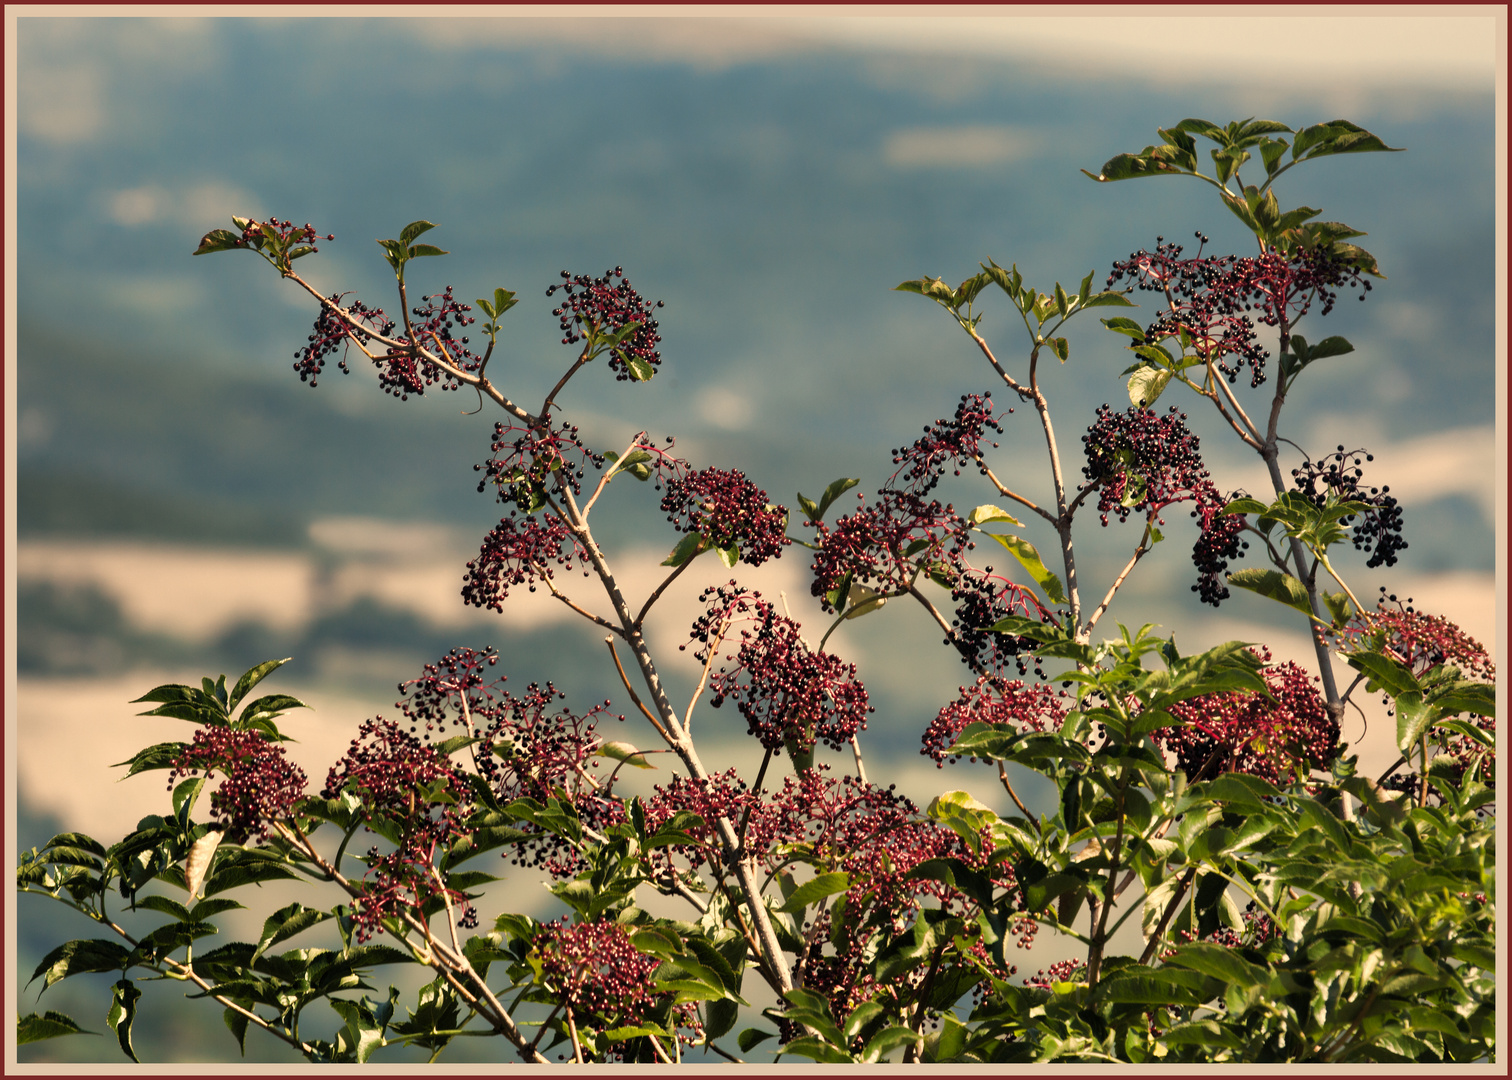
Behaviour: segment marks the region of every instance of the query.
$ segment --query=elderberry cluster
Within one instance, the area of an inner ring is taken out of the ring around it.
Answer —
[[[218,771],[225,776],[219,788],[210,796],[211,816],[224,822],[228,841],[244,844],[252,834],[266,840],[271,823],[287,817],[305,794],[306,775],[299,767],[288,761],[282,746],[258,731],[215,726],[196,729],[192,743],[184,747],[171,771],[168,785],[171,790],[181,778],[195,776],[202,770],[208,779]]]
[[[1155,252],[1142,250],[1115,264],[1107,280],[1107,288],[1129,276],[1139,290],[1161,292],[1167,299],[1168,307],[1149,327],[1143,340],[1153,344],[1165,338],[1187,337],[1198,354],[1218,367],[1232,384],[1243,366],[1251,370],[1251,386],[1261,385],[1268,353],[1259,346],[1253,324],[1291,327],[1318,302],[1322,316],[1330,312],[1337,300],[1337,289],[1348,287],[1359,288],[1361,301],[1372,287],[1357,267],[1321,248],[1298,249],[1285,253],[1272,249],[1254,257],[1200,257],[1181,260],[1182,247],[1158,237]]]
[[[943,564],[942,572],[952,577],[962,569],[965,553],[975,546],[968,538],[969,523],[954,511],[953,506],[925,500],[912,492],[883,490],[872,507],[863,505],[855,512],[840,518],[832,528],[819,522],[811,590],[826,611],[839,611],[846,600],[842,595],[832,602],[828,595],[845,583],[864,586],[887,596],[907,591],[922,565]]]
[[[610,713],[607,699],[581,714],[554,706],[566,697],[549,682],[543,686],[532,682],[519,697],[501,691],[497,704],[474,722],[481,741],[475,756],[477,769],[501,804],[528,797],[544,803],[553,797],[571,804],[581,824],[601,832],[625,821],[624,804],[612,794],[613,775],[606,780],[594,775],[598,768],[597,751],[605,742],[598,732],[598,722],[608,716],[623,721],[623,717]],[[570,840],[527,822],[518,826],[534,836],[509,850],[508,857],[518,865],[541,866],[558,879],[570,877],[583,869],[580,854]]]
[[[965,566],[952,579],[951,598],[957,607],[951,625],[952,638],[945,639],[944,644],[955,646],[963,662],[977,672],[1001,673],[1011,660],[1021,675],[1027,673],[1031,665],[1040,677],[1045,676],[1033,651],[1037,643],[1031,638],[992,630],[993,626],[1006,617],[1016,615],[1044,622],[1050,618],[1050,612],[1042,606],[1033,591],[993,572],[990,566],[980,571]]]
[[[949,748],[970,723],[984,723],[1011,733],[1057,731],[1065,720],[1066,709],[1061,700],[1067,695],[1043,683],[1027,684],[1021,680],[1010,681],[994,676],[982,676],[972,687],[962,687],[958,699],[942,708],[924,733],[920,753],[933,759],[942,768],[947,760],[954,762],[959,758],[949,753]]]
[[[624,926],[608,920],[572,923],[566,916],[539,926],[531,952],[540,960],[540,977],[556,1001],[568,1010],[575,1028],[599,1032],[639,1025],[659,1018],[652,1014],[669,1013],[672,1027],[693,1029],[693,1036],[678,1036],[690,1045],[702,1031],[694,1004],[673,1005],[674,994],[656,990],[652,975],[662,962],[656,957],[638,951]],[[601,1049],[604,1060],[625,1059],[629,1048],[624,1041]]]
[[[483,473],[476,489],[481,493],[492,483],[501,502],[512,502],[528,514],[540,506],[550,477],[555,476],[566,484],[576,496],[581,494],[583,480],[589,467],[601,470],[605,458],[588,449],[579,436],[579,428],[564,421],[558,428],[495,424],[490,449],[493,456],[483,463],[474,465],[474,471]]]
[[[1419,679],[1440,665],[1456,668],[1462,677],[1495,683],[1497,665],[1482,645],[1445,617],[1419,612],[1382,588],[1375,611],[1358,613],[1334,635],[1343,654],[1381,652],[1410,670]],[[1494,789],[1496,750],[1487,750],[1467,735],[1453,734],[1444,747],[1460,764],[1461,770],[1468,771],[1472,760],[1480,755],[1479,779]],[[1397,785],[1400,790],[1417,791],[1421,780],[1414,772],[1387,780],[1387,786]],[[1496,730],[1496,717],[1470,714],[1470,722],[1493,736]]]
[[[1106,403],[1097,410],[1097,418],[1083,439],[1088,464],[1083,469],[1087,487],[1098,487],[1101,522],[1106,527],[1109,513],[1126,522],[1131,512],[1141,511],[1152,524],[1164,524],[1161,512],[1169,505],[1190,500],[1195,506],[1190,515],[1199,521],[1201,532],[1193,550],[1193,561],[1199,572],[1198,583],[1192,587],[1204,602],[1216,606],[1230,594],[1222,579],[1230,562],[1249,546],[1239,538],[1244,525],[1242,516],[1221,513],[1228,501],[1219,494],[1199,453],[1199,438],[1185,426],[1185,415],[1173,406],[1164,417],[1147,408],[1133,408],[1115,414]]]
[[[337,313],[343,294],[337,294],[327,298],[329,303],[322,305],[305,348],[294,354],[296,362],[293,367],[302,380],[314,388],[325,364],[325,358],[341,348],[343,353],[337,365],[344,374],[350,373],[345,357],[346,349],[354,340],[364,346],[373,340],[372,334],[354,325]],[[388,337],[395,327],[380,308],[369,308],[361,300],[355,300],[346,311],[351,320],[373,327],[379,335]]]
[[[1367,491],[1362,483],[1361,454],[1367,462],[1374,458],[1363,450],[1346,451],[1341,443],[1334,453],[1315,461],[1307,461],[1291,472],[1296,490],[1321,508],[1330,495],[1341,501],[1362,502],[1368,507],[1353,526],[1352,541],[1356,550],[1371,550],[1366,566],[1373,568],[1381,565],[1394,566],[1397,561],[1397,553],[1408,548],[1408,542],[1402,538],[1402,511],[1397,499],[1389,494],[1389,487],[1370,487]],[[1345,525],[1355,521],[1352,515],[1344,519]]]
[[[683,533],[702,535],[713,548],[724,549],[739,546],[741,560],[755,567],[778,555],[792,541],[786,536],[787,508],[769,503],[766,492],[756,487],[741,471],[709,468],[667,481],[661,508],[673,525]]]
[[[452,327],[460,329],[476,320],[467,314],[472,308],[455,300],[452,286],[447,285],[442,293],[423,296],[425,304],[411,309],[413,318],[409,328],[417,348],[437,352],[462,369],[475,372],[481,365],[481,360],[466,348],[468,337],[454,338]],[[453,374],[420,356],[415,348],[393,349],[382,358],[379,367],[379,384],[384,391],[406,401],[410,394],[423,395],[426,387],[436,384],[443,390],[456,390],[461,384]],[[412,343],[408,340],[399,339],[406,347]]]
[[[993,417],[990,391],[983,395],[963,394],[953,419],[942,418],[923,428],[924,435],[910,447],[893,450],[893,464],[900,466],[887,483],[891,488],[902,475],[904,489],[917,495],[928,494],[943,477],[947,462],[953,465],[955,475],[959,476],[963,467],[970,462],[976,462],[985,475],[986,466],[980,460],[981,444],[988,429],[1001,434],[1003,429],[999,421]]]
[[[631,323],[638,324],[636,330],[610,354],[608,364],[620,382],[631,379],[628,363],[622,356],[640,360],[654,367],[660,365],[658,323],[650,314],[655,309],[664,306],[663,300],[649,306],[631,286],[620,266],[597,278],[560,272],[564,281],[546,289],[547,297],[563,290],[566,299],[551,313],[559,318],[563,344],[572,345],[593,335],[601,336],[618,332]]]
[[[793,850],[802,850],[817,866],[850,874],[843,904],[818,910],[802,932],[807,945],[798,955],[793,976],[805,986],[827,996],[836,1015],[845,1015],[861,1002],[877,995],[902,1002],[918,987],[907,979],[879,983],[872,970],[878,944],[903,932],[930,899],[949,914],[972,918],[976,902],[949,884],[911,872],[928,859],[957,858],[989,878],[995,885],[1016,890],[1017,879],[1006,864],[989,865],[992,842],[972,847],[952,831],[931,820],[892,787],[882,788],[849,776],[834,778],[823,763],[786,778],[781,789],[765,796],[750,791],[731,771],[700,780],[675,777],[644,803],[648,828],[657,829],[675,819],[689,840],[655,849],[650,855],[656,874],[677,876],[705,865],[719,865],[718,819],[741,823],[744,851],[771,875],[784,870]],[[984,972],[997,966],[981,955]]]
[[[526,584],[533,593],[537,582],[553,578],[553,565],[570,570],[581,550],[572,530],[558,519],[540,520],[529,517],[522,518],[512,512],[483,539],[478,557],[467,562],[461,594],[466,604],[499,612],[510,588]]]
[[[485,682],[488,673],[483,669],[494,667],[499,659],[496,650],[490,647],[480,651],[464,647],[452,649],[436,663],[425,663],[421,677],[398,684],[398,692],[405,695],[396,705],[410,722],[413,734],[424,724],[423,738],[429,742],[434,734],[444,734],[449,723],[463,723],[472,733],[479,724],[478,718],[492,715],[499,691],[507,676]]]
[[[274,229],[277,234],[277,244],[286,251],[303,244],[312,245],[322,239],[311,224],[306,223],[302,226],[296,226],[289,220],[281,221],[275,217],[269,217],[265,224]],[[239,247],[255,247],[268,242],[262,223],[250,219],[237,242]],[[336,238],[333,234],[328,234],[322,238],[333,242]],[[311,254],[318,252],[318,247],[311,246]]]
[[[1024,985],[1046,991],[1050,991],[1054,983],[1074,982],[1084,977],[1086,970],[1086,961],[1073,958],[1056,962],[1032,976],[1025,977]]]
[[[798,753],[811,751],[818,740],[836,750],[866,725],[867,715],[872,711],[864,685],[856,678],[856,668],[830,653],[810,651],[796,622],[777,613],[773,605],[738,588],[719,587],[699,595],[707,610],[694,624],[691,637],[705,644],[699,658],[708,660],[737,621],[741,623],[739,647],[730,656],[734,665],[721,667],[710,676],[711,706],[717,708],[732,700],[763,747],[775,753],[787,747]]]
[[[382,854],[376,846],[367,852],[366,890],[354,906],[353,921],[359,941],[367,941],[379,930],[383,919],[421,911],[436,898],[460,908],[459,926],[477,926],[476,912],[465,893],[441,884],[433,861],[464,833],[462,824],[470,798],[467,778],[439,753],[393,722],[379,717],[364,722],[345,755],[329,770],[322,798],[336,799],[345,791],[357,793],[368,829],[397,837],[394,850]],[[379,829],[372,830],[375,821],[383,822]]]
[[[1379,650],[1401,663],[1419,678],[1438,665],[1454,665],[1468,678],[1495,682],[1497,666],[1485,648],[1446,617],[1424,613],[1399,600],[1395,594],[1387,594],[1384,585],[1375,611],[1357,613],[1339,633],[1344,653]]]
[[[1279,784],[1300,770],[1328,769],[1339,752],[1339,724],[1329,715],[1312,677],[1292,661],[1271,665],[1268,649],[1253,650],[1266,665],[1259,673],[1270,691],[1270,697],[1251,691],[1224,692],[1201,695],[1170,705],[1168,710],[1181,724],[1156,731],[1155,738],[1176,754],[1179,766],[1192,781],[1230,771],[1254,775]]]

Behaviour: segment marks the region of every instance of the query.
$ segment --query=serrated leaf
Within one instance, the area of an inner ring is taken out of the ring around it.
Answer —
[[[924,1036],[905,1026],[893,1025],[883,1029],[869,1040],[862,1052],[861,1061],[865,1064],[877,1063],[886,1055],[901,1046],[910,1043],[917,1045],[923,1042]]]
[[[434,223],[422,219],[411,222],[402,229],[399,238],[398,243],[406,247],[412,244],[414,240],[424,233],[436,227]]]
[[[197,248],[192,254],[198,255],[226,250],[234,250],[242,247],[240,234],[223,229],[215,229],[202,237]]]
[[[749,1052],[753,1047],[766,1040],[775,1037],[775,1033],[753,1028],[746,1028],[741,1031],[737,1037],[737,1044],[742,1052]]]
[[[429,244],[418,244],[410,247],[407,252],[407,257],[412,258],[435,256],[439,256],[449,254],[449,252]]]
[[[1145,336],[1145,329],[1138,323],[1127,317],[1120,316],[1099,320],[1110,331],[1132,338],[1137,342],[1142,342]]]
[[[846,491],[854,487],[860,483],[859,478],[840,478],[831,482],[826,488],[818,502],[818,511],[819,517],[811,520],[820,520],[837,498]]]
[[[1000,544],[1021,563],[1039,585],[1049,599],[1054,603],[1063,604],[1067,602],[1061,581],[1058,576],[1047,568],[1034,545],[1018,537],[991,533],[986,534]]]
[[[165,742],[146,748],[138,752],[131,760],[115,763],[114,767],[130,765],[127,778],[144,771],[174,768],[189,744],[178,742]]]
[[[595,752],[596,756],[601,756],[625,763],[635,768],[653,770],[657,768],[648,761],[645,752],[626,742],[617,741],[603,743]]]
[[[1405,754],[1409,752],[1433,723],[1443,717],[1443,712],[1432,704],[1424,701],[1421,692],[1411,691],[1397,696],[1394,701],[1397,723],[1397,743],[1399,750]]]
[[[269,660],[255,666],[247,671],[241,676],[228,696],[226,707],[228,712],[232,712],[251,689],[275,670],[289,662],[293,658],[284,658],[275,660]]]
[[[1141,367],[1134,372],[1128,383],[1128,393],[1132,404],[1137,407],[1151,407],[1160,396],[1173,377],[1173,371],[1147,367]]]
[[[797,888],[789,899],[777,910],[784,913],[796,913],[820,899],[848,889],[850,881],[850,874],[843,872],[832,872],[819,875]]]
[[[1131,307],[1139,306],[1129,299],[1121,292],[1114,290],[1108,290],[1090,296],[1081,306],[1085,308],[1108,306]]]
[[[1017,526],[1023,526],[1022,522],[1002,508],[992,504],[983,504],[974,508],[968,516],[968,522],[972,525],[980,525],[992,521],[1002,520]]]
[[[1275,570],[1256,568],[1245,568],[1225,576],[1228,583],[1280,602],[1310,616],[1312,612],[1305,586],[1299,579]]]
[[[73,1034],[99,1035],[99,1033],[82,1029],[74,1020],[63,1013],[49,1010],[40,1015],[33,1013],[17,1020],[17,1044],[20,1045]]]
[[[64,978],[83,973],[112,971],[121,969],[128,958],[128,951],[113,941],[98,939],[77,939],[65,943],[51,950],[38,965],[28,983],[44,976],[44,990]]]
[[[697,533],[688,533],[680,540],[669,555],[660,565],[674,568],[685,564],[706,549],[706,539]]]
[[[625,366],[634,381],[641,382],[649,381],[655,375],[655,369],[650,363],[638,357],[627,357]]]
[[[864,585],[852,584],[847,593],[846,600],[847,608],[844,615],[845,619],[852,620],[874,612],[886,604],[888,598]]]
[[[132,1045],[131,1029],[136,1013],[137,1003],[142,994],[134,985],[131,980],[123,978],[115,983],[112,988],[112,1004],[107,1015],[107,1023],[116,1034],[120,1048],[133,1062],[140,1063]]]

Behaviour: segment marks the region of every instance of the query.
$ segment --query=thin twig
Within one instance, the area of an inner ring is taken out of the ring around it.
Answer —
[[[570,1036],[574,1051],[574,1063],[584,1064],[585,1060],[575,1021],[571,1007],[569,1005],[565,1011]]]
[[[1089,634],[1110,605],[1116,594],[1142,557],[1151,549],[1152,545],[1146,544],[1150,537],[1151,525],[1148,521],[1142,538],[1132,557],[1111,585],[1102,601],[1089,618],[1085,626],[1085,632]]]
[[[685,734],[691,732],[691,715],[707,684],[713,660],[731,623],[727,618],[718,632],[706,643],[707,649],[706,658],[697,684],[691,697],[683,719],[683,730]]]
[[[1009,489],[996,477],[991,468],[986,465],[979,455],[975,460],[984,474],[994,485],[1000,494],[1019,503],[1027,509],[1039,515],[1053,525],[1057,521],[1054,516],[1030,500]]]
[[[1010,798],[1027,820],[1043,831],[1036,816],[1030,812],[1015,792],[1008,777],[1004,762],[998,762],[998,768],[1000,781]]]
[[[646,435],[646,431],[640,431],[631,441],[624,452],[619,457],[614,465],[604,471],[592,495],[584,505],[581,512],[585,521],[597,499],[610,481],[620,470],[619,463],[632,454],[642,438]]]
[[[654,714],[643,704],[630,682],[626,672],[618,657],[612,636],[604,639],[610,651],[617,671],[632,701],[646,718],[669,745],[674,745],[674,740]]]
[[[641,627],[649,610],[676,578],[697,558],[696,554],[674,568],[671,572],[657,587],[648,598],[634,619],[633,626],[637,628]]]
[[[617,634],[623,634],[622,630],[607,620],[582,608],[559,590],[557,588],[551,577],[544,573],[544,568],[537,564],[531,564],[542,571],[541,576],[552,595],[558,599],[575,612],[599,626]]]
[[[866,773],[861,749],[859,745],[858,736],[853,733],[849,741],[853,751],[853,754],[858,773],[857,779],[865,786],[869,783]]]

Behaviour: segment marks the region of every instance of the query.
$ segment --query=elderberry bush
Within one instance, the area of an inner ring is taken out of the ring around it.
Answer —
[[[285,661],[264,661],[237,679],[157,686],[138,700],[195,726],[189,741],[151,745],[125,764],[129,775],[166,771],[165,809],[113,845],[70,831],[22,857],[17,886],[75,908],[101,935],[60,943],[32,974],[45,986],[83,973],[116,973],[105,1020],[129,1059],[141,982],[177,982],[218,1009],[239,1045],[254,1026],[315,1062],[381,1062],[405,1046],[439,1057],[457,1037],[493,1037],[501,1061],[677,1065],[768,1053],[829,1063],[1478,1063],[1495,1059],[1495,667],[1483,648],[1448,621],[1390,595],[1365,609],[1337,552],[1345,540],[1388,569],[1405,549],[1401,509],[1384,482],[1366,487],[1360,450],[1300,460],[1282,421],[1310,366],[1353,351],[1340,336],[1309,343],[1296,329],[1382,275],[1355,230],[1306,207],[1283,209],[1274,185],[1288,170],[1326,156],[1392,149],[1358,125],[1187,121],[1159,131],[1162,143],[1110,159],[1093,178],[1200,177],[1255,236],[1258,254],[1193,256],[1164,240],[1113,265],[1103,287],[1037,289],[992,259],[956,287],[927,276],[896,287],[935,301],[985,360],[984,386],[901,448],[870,498],[847,476],[788,510],[736,469],[685,460],[671,437],[604,448],[567,416],[566,389],[600,359],[619,383],[648,384],[662,367],[657,310],[617,267],[600,277],[568,273],[546,290],[571,359],[539,402],[490,363],[517,293],[502,288],[468,305],[451,285],[412,300],[407,279],[417,259],[442,256],[421,220],[379,244],[396,280],[398,321],[358,298],[315,291],[293,264],[317,252],[314,226],[238,218],[205,236],[196,254],[252,250],[316,305],[316,323],[293,368],[313,390],[331,357],[344,375],[371,364],[381,389],[402,399],[466,388],[501,414],[476,472],[506,509],[460,574],[462,602],[500,613],[522,590],[543,591],[599,630],[624,699],[584,705],[485,648],[457,647],[398,685],[397,717],[366,717],[318,791],[285,754],[297,698],[251,692]],[[1120,592],[1182,519],[1195,520],[1194,589],[1208,605],[1282,604],[1313,643],[1312,667],[1237,640],[1185,655],[1152,624],[1107,626]],[[856,665],[826,648],[837,627],[856,618],[920,618],[964,665],[963,686],[931,718],[878,716]],[[1133,358],[1081,435],[1081,458],[1063,457],[1051,404],[1068,379],[1096,376],[1060,331],[1092,308]],[[664,580],[641,595],[614,572],[622,553],[594,535],[601,495],[616,481],[657,502],[668,524]],[[869,781],[863,742],[879,725],[911,725],[942,783],[907,793]],[[700,670],[690,703],[675,707],[647,613],[678,589],[700,604],[682,645]],[[1199,409],[1262,460],[1271,490],[1245,494],[1213,475],[1191,421]],[[807,624],[739,578],[802,547],[822,619]],[[1383,697],[1394,718],[1395,763],[1369,779],[1340,721],[1366,695]],[[744,719],[755,770],[706,765],[693,723],[700,710],[729,708]],[[274,881],[294,883],[301,899],[267,913],[259,940],[215,942],[215,919]],[[1073,538],[1090,515],[1126,543],[1127,562],[1106,581],[1078,566]],[[948,783],[954,769],[988,769],[1012,809],[1002,814]],[[567,914],[543,922],[511,907],[521,888],[544,880]],[[76,1020],[54,1011],[18,1018],[18,1043],[80,1032]],[[1026,331],[1016,348],[979,332],[989,300]],[[624,779],[656,752],[675,765],[641,795]],[[396,965],[423,973],[417,996],[375,986]],[[1028,425],[1043,459],[999,445],[1009,425]],[[946,474],[978,491],[974,506],[941,501]],[[340,945],[287,949],[288,939],[322,925]],[[120,908],[163,920],[143,934],[121,926]],[[1021,479],[1037,468],[1050,495],[1032,498]],[[1072,956],[1030,963],[1046,939]],[[1207,176],[1195,139],[1214,144]]]

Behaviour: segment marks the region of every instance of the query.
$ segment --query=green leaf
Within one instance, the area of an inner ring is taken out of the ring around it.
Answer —
[[[333,917],[331,912],[305,907],[297,901],[277,911],[265,920],[260,939],[249,963],[253,963],[271,947],[284,941],[307,929]]]
[[[1258,234],[1264,231],[1245,199],[1233,195],[1226,191],[1222,191],[1220,196],[1225,205],[1253,232]]]
[[[220,869],[205,882],[203,895],[207,897],[233,888],[270,881],[295,879],[298,875],[288,868],[273,862],[257,861],[233,864]]]
[[[137,990],[131,980],[123,978],[115,983],[112,988],[112,1004],[107,1015],[107,1023],[116,1034],[120,1048],[133,1062],[140,1063],[132,1047],[131,1029],[136,1013],[136,1005],[141,996],[141,991]]]
[[[1494,717],[1496,713],[1495,688],[1492,684],[1477,683],[1466,681],[1460,681],[1449,691],[1435,697],[1432,702],[1446,714],[1455,714],[1465,712],[1484,717]]]
[[[1120,316],[1099,320],[1110,331],[1130,337],[1141,344],[1145,337],[1145,330],[1140,324],[1127,317]]]
[[[1336,120],[1323,124],[1314,125],[1297,132],[1292,153],[1294,160],[1312,160],[1319,157],[1342,153],[1379,152],[1399,152],[1404,148],[1393,148],[1371,133],[1346,120]]]
[[[383,1045],[383,1025],[365,999],[361,1002],[334,998],[327,1001],[331,1007],[346,1022],[338,1036],[358,1064],[366,1064],[374,1051]]]
[[[234,250],[242,247],[240,234],[223,229],[215,229],[202,237],[197,248],[192,254],[199,255],[226,250]]]
[[[1416,690],[1397,695],[1394,702],[1397,722],[1397,743],[1399,750],[1405,754],[1409,752],[1433,723],[1444,715],[1442,710],[1423,700],[1423,695]]]
[[[1367,691],[1379,687],[1394,697],[1411,692],[1421,692],[1423,688],[1411,671],[1399,662],[1380,653],[1370,652],[1360,652],[1346,655],[1348,664],[1368,676]]]
[[[401,231],[398,243],[407,248],[416,239],[424,233],[436,227],[434,223],[422,219],[412,222],[404,227]]]
[[[449,254],[449,252],[433,245],[425,244],[419,244],[409,248],[408,254],[410,258],[435,256],[439,256]]]
[[[1001,508],[992,504],[983,504],[974,508],[968,516],[968,522],[972,525],[980,525],[991,521],[1002,520],[1021,527],[1023,523]]]
[[[1053,873],[1024,888],[1023,892],[1026,909],[1033,914],[1044,911],[1051,901],[1068,892],[1085,886],[1086,882],[1081,877],[1069,874]],[[1067,828],[1071,829],[1075,827],[1073,823],[1068,821]],[[1080,813],[1073,813],[1073,817],[1080,817]]]
[[[1097,989],[1097,1000],[1112,1003],[1127,1003],[1144,1004],[1153,1008],[1159,1005],[1196,1006],[1206,1000],[1204,978],[1201,974],[1174,969],[1154,969],[1136,965],[1131,969],[1119,970],[1100,983]]]
[[[721,563],[728,569],[733,569],[737,563],[739,558],[739,551],[738,546],[732,544],[728,547],[718,548],[714,549]]]
[[[1188,968],[1219,979],[1232,986],[1246,987],[1261,986],[1269,983],[1269,974],[1262,968],[1246,960],[1234,950],[1218,945],[1202,942],[1192,942],[1178,947],[1175,954],[1167,959],[1166,963]]]
[[[117,763],[112,767],[119,767],[123,765],[131,765],[126,777],[145,771],[174,768],[178,761],[189,744],[178,742],[166,742],[153,745],[140,751],[128,761]]]
[[[629,743],[617,741],[603,743],[595,752],[596,756],[606,757],[629,765],[635,768],[653,770],[657,768],[647,760],[645,752],[638,749]]]
[[[184,860],[185,884],[188,898],[192,901],[204,882],[206,873],[209,869],[215,852],[224,837],[224,831],[219,829],[211,829],[193,842]]]
[[[1081,306],[1085,308],[1108,306],[1131,307],[1139,306],[1128,299],[1121,291],[1111,290],[1093,294]]]
[[[850,874],[842,872],[833,872],[819,875],[797,888],[789,899],[776,910],[786,913],[793,913],[801,911],[809,905],[827,896],[847,890],[850,882]]]
[[[1143,177],[1163,175],[1178,175],[1185,171],[1155,156],[1150,152],[1155,148],[1148,148],[1142,155],[1120,154],[1104,163],[1097,175],[1083,169],[1083,173],[1093,179],[1103,183]]]
[[[1134,372],[1128,383],[1128,393],[1132,404],[1137,407],[1151,407],[1160,396],[1173,377],[1173,371],[1152,367],[1141,367]]]
[[[991,533],[987,533],[991,538],[999,543],[1019,561],[1039,585],[1052,602],[1062,604],[1067,603],[1061,582],[1056,574],[1046,568],[1036,548],[1029,542],[1017,537]]]
[[[33,1013],[17,1020],[17,1044],[20,1045],[73,1034],[83,1034],[98,1035],[99,1033],[82,1029],[73,1019],[62,1013],[50,1010],[41,1015]]]
[[[655,369],[650,363],[638,357],[626,357],[626,369],[629,373],[633,381],[642,382],[648,381],[655,375]]]
[[[923,1042],[924,1036],[907,1027],[895,1025],[882,1029],[868,1041],[862,1053],[861,1063],[872,1064],[879,1062],[883,1057],[906,1043],[917,1045]]]
[[[846,491],[854,487],[860,483],[859,478],[839,478],[829,484],[820,498],[817,505],[818,516],[809,519],[818,522],[838,497]]]
[[[1065,318],[1070,309],[1070,302],[1068,296],[1059,282],[1056,282],[1054,288],[1054,300],[1057,312],[1061,318]]]
[[[829,1064],[850,1064],[854,1061],[846,1051],[813,1035],[804,1035],[783,1046],[783,1053],[807,1057],[817,1062]]]
[[[126,949],[112,941],[99,939],[75,939],[54,948],[38,965],[28,983],[44,976],[44,990],[67,977],[84,973],[112,971],[122,969],[129,955]]]
[[[706,549],[706,539],[696,532],[687,534],[681,539],[661,565],[672,567],[678,567],[688,562]]]
[[[766,1040],[775,1037],[775,1033],[768,1032],[753,1028],[742,1029],[737,1038],[737,1045],[742,1052],[749,1052],[753,1047]]]
[[[241,676],[228,696],[226,707],[228,713],[233,711],[251,689],[276,669],[289,662],[293,658],[285,658],[276,660],[269,660],[255,666]]]
[[[1228,583],[1280,602],[1310,616],[1312,612],[1305,586],[1299,579],[1279,571],[1256,568],[1245,568],[1225,576]]]

